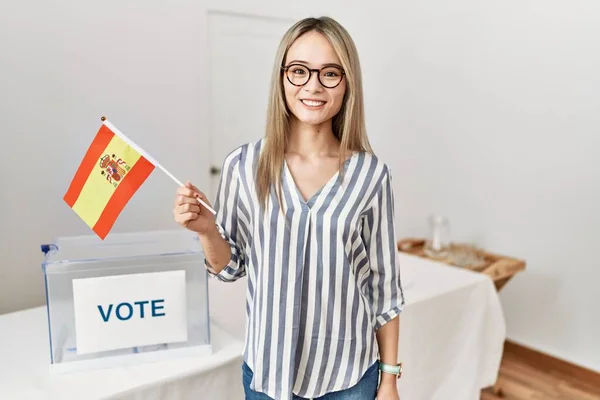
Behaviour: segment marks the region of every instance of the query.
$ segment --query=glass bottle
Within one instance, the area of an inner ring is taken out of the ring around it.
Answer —
[[[434,215],[429,218],[429,234],[425,244],[424,252],[429,257],[441,259],[448,256],[450,247],[450,228],[448,218],[440,215]]]

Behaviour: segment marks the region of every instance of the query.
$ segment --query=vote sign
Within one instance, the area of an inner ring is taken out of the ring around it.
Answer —
[[[76,279],[73,280],[73,292],[77,354],[83,354],[140,346],[187,341],[186,294],[185,270],[159,272]]]

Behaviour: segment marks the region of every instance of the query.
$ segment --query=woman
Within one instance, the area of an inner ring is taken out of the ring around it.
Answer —
[[[199,235],[205,253],[208,272],[223,281],[233,281],[248,275],[243,377],[246,399],[296,399],[300,398],[397,400],[399,314],[404,304],[397,261],[392,184],[389,168],[372,154],[365,130],[360,65],[354,43],[344,28],[330,18],[309,18],[298,22],[284,35],[276,56],[271,89],[265,138],[237,147],[225,158],[215,207],[217,219],[197,202],[197,197],[210,204],[204,194],[191,184],[177,190],[174,211],[176,221]]]

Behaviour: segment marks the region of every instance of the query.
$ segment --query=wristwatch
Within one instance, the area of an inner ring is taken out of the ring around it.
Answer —
[[[380,371],[394,375],[396,375],[397,379],[401,378],[402,372],[402,363],[396,364],[398,365],[393,365],[384,363],[379,360],[379,369]]]

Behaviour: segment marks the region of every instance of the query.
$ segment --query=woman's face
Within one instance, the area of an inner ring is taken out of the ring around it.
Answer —
[[[289,49],[286,57],[284,66],[295,65],[283,73],[283,83],[285,91],[285,96],[288,107],[292,113],[299,121],[311,125],[319,125],[331,119],[338,113],[342,106],[346,89],[346,80],[341,74],[342,69],[341,63],[329,41],[320,33],[310,31],[298,38]],[[289,79],[298,84],[302,84],[308,77],[308,69],[322,69],[320,83],[316,71],[312,71],[309,81],[302,86],[297,86],[291,83]],[[331,89],[327,86],[336,86]]]

